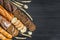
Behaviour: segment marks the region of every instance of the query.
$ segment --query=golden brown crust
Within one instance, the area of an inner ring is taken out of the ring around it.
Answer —
[[[10,21],[11,21],[13,17],[8,13],[10,12],[7,12],[0,4],[0,15],[4,16],[5,17]]]
[[[12,35],[10,34],[2,28],[0,26],[0,33],[7,37],[8,38],[12,38]]]
[[[3,40],[12,40],[7,38],[3,35],[3,34],[0,33],[0,39]]]

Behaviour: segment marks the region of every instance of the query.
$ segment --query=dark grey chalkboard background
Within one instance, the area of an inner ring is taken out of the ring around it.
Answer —
[[[32,1],[29,5],[29,9],[28,10],[29,14],[33,17],[34,21],[35,25],[36,23],[37,28],[35,32],[33,34],[32,39],[29,40],[60,40],[60,0],[32,0]],[[28,40],[28,39],[27,38],[27,40]]]

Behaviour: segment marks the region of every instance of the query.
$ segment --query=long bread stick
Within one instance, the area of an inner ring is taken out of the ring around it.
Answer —
[[[12,40],[7,38],[3,35],[3,34],[0,33],[0,39],[3,40]]]
[[[12,35],[11,35],[7,32],[1,27],[0,28],[0,33],[7,37],[8,38],[12,38]]]

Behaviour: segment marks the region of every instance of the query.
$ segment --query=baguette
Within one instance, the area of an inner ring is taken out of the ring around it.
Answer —
[[[0,39],[3,40],[12,40],[7,38],[3,35],[3,34],[0,33]]]
[[[8,38],[12,38],[12,35],[7,32],[1,27],[0,28],[0,33],[7,37]]]

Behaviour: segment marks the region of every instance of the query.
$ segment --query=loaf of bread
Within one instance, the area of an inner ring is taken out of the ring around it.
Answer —
[[[0,39],[3,40],[12,40],[7,38],[3,35],[3,34],[0,33]]]
[[[30,31],[34,31],[36,28],[35,24],[28,18],[28,16],[19,10],[17,8],[17,11],[16,9],[14,13],[13,11],[13,15],[19,19],[19,21],[20,19],[22,23],[28,28],[29,28]]]
[[[0,33],[4,35],[4,36],[8,38],[12,38],[12,35],[10,34],[1,27],[0,28]]]

